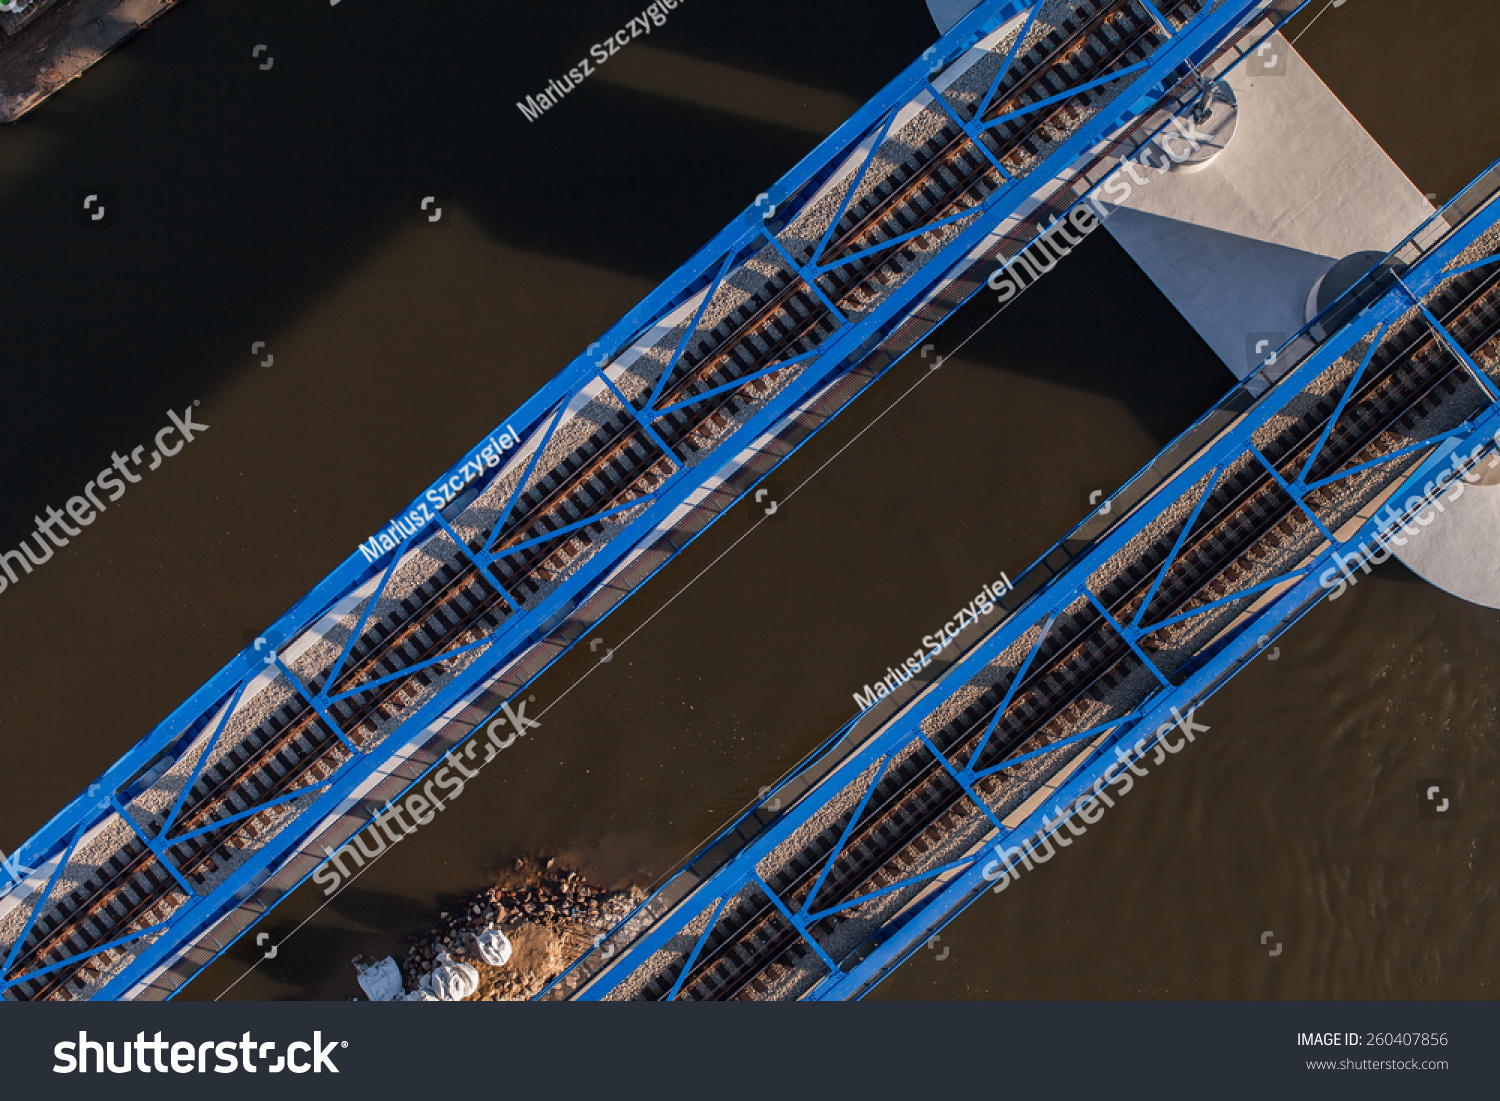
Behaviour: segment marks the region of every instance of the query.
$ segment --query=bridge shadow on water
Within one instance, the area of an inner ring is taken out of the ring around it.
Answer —
[[[30,536],[35,516],[80,494],[116,451],[126,456],[197,398],[208,441],[134,492],[47,568],[0,595],[0,659],[15,690],[0,709],[0,743],[11,766],[0,783],[0,841],[9,852],[439,473],[616,318],[624,303],[665,277],[813,147],[836,107],[869,97],[936,37],[919,3],[855,18],[836,0],[737,5],[680,5],[615,79],[592,78],[532,123],[515,108],[641,11],[639,0],[496,4],[430,11],[386,0],[351,4],[182,4],[0,137],[0,212],[12,267],[5,281],[0,449],[0,551]],[[52,730],[60,654],[77,670],[65,752],[37,732]],[[434,192],[451,201],[460,225],[429,233],[419,227],[417,198]],[[302,347],[263,372],[251,345],[281,338]],[[101,195],[108,218],[96,223],[80,209],[86,194]],[[819,92],[820,112],[798,111],[799,89]],[[782,94],[758,113],[750,99],[774,87]],[[667,53],[678,60],[671,72],[649,73]]]
[[[11,546],[31,530],[31,515],[78,492],[118,448],[127,451],[165,424],[165,413],[254,366],[249,345],[285,325],[362,265],[385,238],[417,224],[414,208],[422,193],[446,195],[493,239],[520,251],[559,257],[652,284],[668,274],[816,143],[813,133],[600,79],[589,80],[532,123],[514,105],[562,75],[642,7],[624,0],[594,0],[572,5],[469,5],[459,12],[417,15],[394,0],[371,0],[357,6],[184,4],[0,137],[0,209],[12,264],[5,295],[5,493],[0,509],[0,545]],[[933,39],[932,27],[919,3],[874,19],[850,19],[844,6],[827,1],[795,6],[802,33],[789,39],[773,10],[748,21],[740,10],[680,8],[651,34],[650,46],[832,94],[837,102],[862,102]],[[556,301],[603,327],[613,320],[562,287]],[[108,221],[93,225],[78,212],[90,192],[104,197]],[[397,385],[403,380],[350,378],[350,385]],[[358,431],[329,409],[329,429]],[[266,71],[251,55],[257,44],[274,64]],[[464,353],[434,347],[432,361]]]
[[[963,359],[1109,398],[1124,407],[1160,447],[1168,443],[1237,384],[1233,375],[1106,230],[1099,229],[1015,300],[962,349]],[[994,296],[983,290],[946,327],[949,334],[967,334],[994,312]]]
[[[343,921],[331,922],[325,917],[297,928],[301,918],[291,911],[275,913],[231,948],[216,973],[227,983],[253,966],[259,979],[298,990],[283,997],[304,999],[308,990],[328,993],[354,984],[351,960],[360,953],[377,958],[393,954],[399,959],[404,951],[402,937],[428,926],[437,913],[462,903],[458,895],[442,894],[428,903],[394,893],[351,886],[338,893],[326,908]],[[265,952],[277,945],[275,955],[266,959]],[[264,987],[261,996],[276,996]],[[198,992],[212,997],[216,990]],[[264,943],[255,942],[264,933]]]
[[[431,922],[435,915],[465,905],[466,898],[458,894],[443,892],[426,899],[418,899],[399,894],[351,885],[338,893],[327,907],[345,920],[361,925],[374,934],[389,937],[410,933]]]

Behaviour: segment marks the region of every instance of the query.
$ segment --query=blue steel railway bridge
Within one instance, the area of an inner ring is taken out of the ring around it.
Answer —
[[[492,757],[528,684],[852,399],[983,287],[985,279],[1170,124],[1201,94],[1204,76],[1245,55],[1303,6],[1301,0],[994,0],[983,2],[349,558],[11,855],[14,877],[0,896],[0,989],[7,1000],[170,998],[383,808],[466,742]],[[752,949],[797,977],[822,969],[817,996],[855,995],[959,904],[980,871],[969,849],[1035,826],[1037,810],[1009,796],[1019,775],[1061,777],[1046,807],[1071,799],[1107,749],[1206,691],[1249,653],[1245,597],[1224,587],[1260,569],[1259,546],[1275,575],[1246,590],[1270,625],[1316,598],[1306,560],[1322,563],[1394,470],[1438,461],[1444,442],[1412,442],[1397,458],[1380,451],[1406,425],[1461,411],[1472,435],[1494,390],[1468,356],[1491,293],[1483,271],[1448,281],[1442,270],[1468,230],[1456,230],[1373,308],[1394,318],[1420,295],[1433,313],[1391,322],[1360,361],[1354,401],[1319,396],[1302,412],[1296,439],[1243,387],[1206,422],[1219,441],[1168,485],[1120,503],[1108,532],[1086,526],[1058,553],[1083,555],[1065,579],[1027,589],[1025,611],[933,690],[955,696],[951,715],[925,695],[851,754],[861,722],[784,789],[775,814],[760,806],[737,828],[738,855],[705,880],[700,859],[553,990],[590,996],[629,992],[707,996],[778,987],[765,967],[742,983]],[[1340,374],[1359,335],[1342,329],[1271,393]],[[885,847],[907,837],[946,863],[904,886]],[[1080,692],[1132,698],[1129,715],[1104,714]],[[1380,429],[1344,425],[1356,412],[1380,420]],[[818,804],[842,824],[830,839]],[[822,931],[844,914],[837,945]],[[806,863],[837,848],[837,863]]]
[[[1425,524],[1500,460],[1500,175],[1498,163],[1435,215],[1033,566],[1001,603],[993,629],[939,677],[912,682],[845,727],[730,826],[706,843],[665,884],[542,995],[553,1000],[861,998],[968,905],[1043,859],[1074,815],[1090,822],[1131,785],[1130,766],[1180,749],[1201,730],[1193,710],[1327,595],[1355,581],[1387,536]]]

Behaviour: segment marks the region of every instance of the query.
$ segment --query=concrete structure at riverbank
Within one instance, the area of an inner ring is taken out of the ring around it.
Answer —
[[[0,122],[12,123],[42,103],[180,0],[50,0],[34,0],[31,7],[15,13],[15,19],[0,38]]]

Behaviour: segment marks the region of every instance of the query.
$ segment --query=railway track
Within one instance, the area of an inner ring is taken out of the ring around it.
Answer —
[[[327,708],[328,723],[304,697],[285,704],[201,773],[170,832],[160,842],[181,881],[137,838],[126,843],[70,894],[41,915],[6,978],[47,967],[148,928],[208,883],[279,820],[279,812],[265,812],[212,829],[214,822],[323,781],[402,713],[420,702],[460,659],[439,662],[400,678],[400,670],[485,638],[587,550],[606,529],[602,521],[548,537],[559,528],[646,497],[677,468],[711,446],[745,406],[769,395],[786,373],[774,372],[721,392],[713,391],[814,349],[841,325],[842,315],[869,309],[900,282],[907,265],[921,262],[943,239],[939,229],[881,250],[886,241],[977,207],[1006,181],[995,165],[1018,177],[1049,143],[1063,139],[1109,91],[1096,87],[984,131],[982,152],[961,128],[947,122],[912,160],[893,169],[847,209],[832,233],[821,262],[848,261],[808,283],[785,264],[681,356],[654,407],[693,403],[655,418],[644,412],[644,393],[523,491],[498,534],[467,539],[470,552],[490,544],[493,575],[465,560],[442,565],[393,611],[368,623],[332,689],[353,694]],[[1135,0],[1092,4],[1021,52],[981,121],[992,120],[1144,59],[1165,40],[1158,26]],[[123,946],[62,967],[12,988],[9,996],[32,1000],[79,995],[108,973],[128,948]],[[1166,11],[1179,24],[1199,12],[1204,0],[1183,0]],[[141,827],[156,836],[166,819],[154,814]],[[315,694],[331,670],[308,679]],[[385,677],[396,678],[358,692],[361,685]]]
[[[1245,461],[1208,488],[1206,502],[1176,559],[1167,563],[1177,532],[1156,541],[1097,595],[1116,621],[1129,621],[1146,599],[1158,570],[1167,569],[1141,621],[1147,625],[1220,598],[1308,539],[1321,542],[1315,527],[1272,474],[1256,461]],[[898,881],[951,833],[974,821],[977,809],[933,752],[922,746],[885,772],[819,889],[812,911],[822,911]],[[1032,665],[973,764],[979,770],[998,766],[1011,755],[1035,750],[1099,721],[1084,719],[1104,694],[1133,676],[1147,674],[1144,664],[1099,610],[1087,605],[1058,620],[1056,632],[1040,642]],[[1467,397],[1479,398],[1479,388],[1419,316],[1388,335],[1307,471],[1312,481],[1396,450],[1419,424]],[[766,994],[813,953],[777,905],[757,885],[724,910],[677,997],[719,999]],[[1500,351],[1500,275],[1472,273],[1452,281],[1433,299],[1434,313],[1479,363]],[[794,912],[802,907],[848,824],[849,811],[797,852],[765,884]],[[1300,473],[1337,408],[1337,394],[1322,397],[1262,450],[1270,464],[1290,482]],[[1009,686],[989,687],[965,712],[929,740],[955,769],[970,763]],[[663,998],[680,977],[685,958],[671,962],[644,985],[639,997]],[[1143,652],[1156,656],[1194,629],[1179,625],[1142,641]],[[991,805],[1007,791],[1003,770],[975,782],[976,789]],[[1306,498],[1313,511],[1339,509],[1335,489],[1325,489]],[[812,925],[812,933],[827,938],[836,919],[826,918]],[[1375,485],[1382,475],[1368,471],[1362,476]]]

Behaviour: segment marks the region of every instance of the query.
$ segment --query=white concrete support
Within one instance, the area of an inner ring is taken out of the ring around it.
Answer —
[[[1327,274],[1331,283],[1323,303],[1406,237],[1433,213],[1433,207],[1279,34],[1228,77],[1239,109],[1232,140],[1200,170],[1188,162],[1159,170],[1145,165],[1125,166],[1102,194],[1106,227],[1231,370],[1243,379],[1307,321],[1319,281]],[[1396,552],[1400,560],[1421,577],[1449,593],[1482,606],[1500,608],[1500,468],[1486,467],[1483,477]],[[1176,157],[1183,154],[1181,140],[1171,139]],[[1168,158],[1148,156],[1147,161],[1168,164]]]
[[[1139,166],[1103,197],[1107,228],[1232,371],[1242,379],[1300,327],[1309,290],[1324,273],[1349,254],[1370,249],[1385,254],[1432,214],[1433,207],[1279,34],[1228,77],[1239,108],[1233,140],[1201,171],[1189,171],[1186,165],[1162,171]]]
[[[1443,512],[1437,514],[1430,527],[1413,526],[1412,534],[1395,554],[1406,566],[1428,582],[1460,598],[1485,607],[1500,608],[1500,464],[1494,457],[1480,462],[1478,482],[1466,486],[1457,501],[1446,493]]]
[[[927,0],[927,5],[940,34],[945,34],[962,18],[979,5],[979,0]]]

